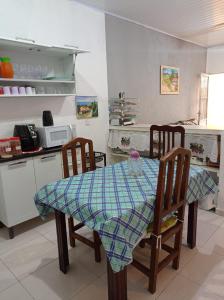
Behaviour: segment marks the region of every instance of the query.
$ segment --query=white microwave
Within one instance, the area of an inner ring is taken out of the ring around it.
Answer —
[[[59,146],[63,145],[67,143],[73,138],[72,129],[70,125],[62,125],[61,126],[57,126],[37,127],[40,138],[40,145],[44,148],[50,148]]]

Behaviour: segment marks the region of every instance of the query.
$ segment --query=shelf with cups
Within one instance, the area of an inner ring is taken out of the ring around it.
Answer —
[[[49,97],[54,97],[52,96],[59,97],[63,97],[68,96],[75,95],[75,88],[74,82],[71,86],[71,84],[62,83],[62,82],[55,84],[50,84],[46,85],[41,82],[27,82],[3,81],[2,83],[0,79],[0,97],[8,97],[6,98],[13,97]]]
[[[28,97],[26,96],[33,97],[54,97],[52,96],[59,97],[64,97],[68,96],[75,95],[75,80],[57,80],[53,79],[49,80],[39,79],[12,78],[0,78],[0,97]]]
[[[0,95],[0,98],[22,98],[26,97],[24,98],[33,97],[63,97],[74,96],[77,94],[72,93],[74,94],[40,94],[26,95],[28,94],[22,95]]]
[[[75,68],[77,55],[83,53],[87,53],[90,51],[80,49],[77,47],[70,45],[60,47],[56,46],[37,45],[33,40],[33,44],[27,41],[8,40],[0,38],[0,98],[35,97],[59,97],[74,96],[76,92]]]
[[[51,79],[53,80],[43,79],[30,79],[14,78],[11,79],[7,78],[0,78],[0,83],[3,82],[8,83],[6,82],[11,83],[43,83],[43,84],[46,83],[46,84],[53,83],[69,84],[73,84],[76,82],[73,80],[57,80]]]

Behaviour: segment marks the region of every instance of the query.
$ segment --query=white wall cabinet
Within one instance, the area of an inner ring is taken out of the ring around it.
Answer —
[[[50,44],[63,46],[68,43],[68,35],[70,34],[70,30],[67,25],[69,19],[72,19],[71,13],[68,8],[68,4],[63,1],[51,0],[46,1],[33,1],[32,14],[31,26],[31,30],[30,34],[34,40],[38,43],[49,45]],[[45,11],[46,13],[42,13]],[[65,33],[68,32],[68,34]]]
[[[27,0],[13,1],[15,0],[8,0],[6,1],[1,1],[0,18],[0,35],[6,38],[12,38],[21,37],[26,39],[30,39],[31,21],[32,19],[33,1]]]
[[[22,0],[18,1],[12,0],[8,0],[2,3],[1,2],[0,19],[0,36],[11,39],[22,38],[19,40],[34,42],[37,44],[48,45],[57,45],[62,47],[66,45],[70,45],[77,46],[77,41],[74,37],[74,15],[71,10],[74,9],[74,4],[68,1],[56,0],[41,1],[31,0]]]
[[[39,215],[34,202],[34,194],[43,186],[51,182],[62,178],[62,172],[61,153],[51,153],[51,154],[18,160],[13,161],[0,164],[0,220],[9,230],[9,235],[12,239],[14,235],[13,230],[13,226],[33,218]]]

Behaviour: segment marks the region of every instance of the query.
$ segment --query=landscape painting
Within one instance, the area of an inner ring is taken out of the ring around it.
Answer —
[[[161,66],[161,94],[165,95],[170,94],[179,94],[179,68],[167,66]]]
[[[97,97],[95,96],[76,96],[75,100],[76,102],[76,113],[77,119],[88,119],[98,117],[98,104]]]

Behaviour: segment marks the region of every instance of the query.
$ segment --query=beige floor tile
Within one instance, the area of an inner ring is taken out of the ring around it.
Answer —
[[[204,282],[206,283],[202,285],[200,290],[197,295],[199,297],[197,298],[192,298],[195,300],[199,300],[197,299],[204,300],[219,300],[224,299],[224,293],[223,286],[224,280],[219,278],[212,278]]]
[[[204,245],[202,248],[203,252],[209,254],[216,253],[220,255],[224,255],[224,228],[220,227],[211,237]]]
[[[81,291],[80,293],[74,295],[71,299],[78,300],[89,300],[91,294],[91,298],[99,300],[106,300],[107,298],[108,291],[107,282],[107,275],[105,274],[95,281],[90,285],[82,290]],[[146,289],[142,286],[140,287],[136,290],[132,288],[133,274],[133,273],[129,266],[128,271],[128,299],[131,300],[155,300],[156,296],[149,293],[147,289]],[[143,284],[139,281],[139,285]],[[132,274],[129,273],[132,272]]]
[[[58,253],[57,246],[51,242],[40,236],[35,239],[30,240],[25,242],[27,243],[21,244],[21,243],[16,246],[11,248],[8,252],[1,255],[0,257],[14,275],[19,279],[21,279],[33,272],[39,268],[53,261],[58,257]]]
[[[165,291],[158,297],[158,300],[170,300],[168,299],[177,300],[220,300],[223,298],[221,298],[213,292],[208,290],[207,288],[198,284],[193,282],[185,277],[181,275],[178,275],[169,285]]]
[[[187,265],[181,270],[181,274],[191,280],[199,284],[205,284],[208,282],[214,281],[218,286],[220,280],[221,282],[222,280],[222,286],[224,282],[224,257],[216,254],[214,253],[209,255],[204,253],[199,252],[199,253],[195,255]],[[219,280],[215,279],[219,278]]]
[[[135,291],[131,290],[133,291],[128,291],[128,300],[154,300],[156,299],[156,295],[152,295],[149,291],[145,290],[146,291]]]
[[[197,247],[202,247],[209,239],[215,232],[217,229],[218,231],[219,226],[205,222],[201,221],[198,221],[197,228],[197,244],[196,242]],[[187,242],[187,229],[185,226],[183,233],[183,242],[186,246]]]
[[[34,229],[38,232],[50,241],[51,241],[56,244],[57,244],[57,238],[56,227],[55,220],[53,219],[41,225]],[[67,231],[68,245],[70,249],[69,238],[68,229],[68,225],[67,226]],[[86,235],[87,229],[81,229],[84,233],[85,237]],[[78,224],[79,222],[75,220],[74,219],[74,224]],[[88,232],[93,232],[88,229]],[[68,224],[68,222],[66,223]]]
[[[132,266],[128,266],[128,287],[129,295],[138,295],[139,299],[144,299],[145,295],[151,296],[150,295],[148,291],[148,278],[142,273]],[[169,284],[175,277],[178,273],[170,267],[166,267],[168,268],[165,268],[159,273],[157,281],[157,289],[155,295],[156,296],[158,296]],[[150,299],[154,299],[153,296],[152,298],[148,298]],[[134,296],[130,296],[133,298],[134,300]]]
[[[224,217],[217,215],[215,212],[211,211],[207,211],[200,209],[198,211],[198,219],[199,223],[200,221],[208,223],[213,225],[220,226],[220,225],[224,224]]]
[[[40,233],[43,234],[44,234],[50,231],[55,230],[56,233],[56,227],[55,220],[53,219],[50,220],[46,222],[43,222],[38,226],[35,227],[35,230]]]
[[[71,267],[67,275],[62,274],[59,270],[58,266],[55,223],[53,219],[43,223],[39,219],[22,224],[17,230],[18,234],[13,240],[8,240],[6,229],[0,229],[0,300],[14,300],[18,297],[22,300],[34,299],[39,300],[72,300],[107,299],[107,281],[105,253],[102,246],[102,262],[99,264],[94,262],[94,250],[77,241],[75,248],[69,250]],[[224,299],[224,218],[209,212],[199,210],[198,217],[197,248],[191,250],[186,245],[187,230],[186,221],[183,240],[185,245],[182,246],[180,265],[180,271],[175,271],[169,266],[161,271],[158,277],[156,295],[151,295],[148,291],[148,278],[132,266],[128,266],[128,300],[135,300],[177,300],[219,300]],[[149,259],[149,250],[138,248],[134,251],[138,259],[148,265]],[[92,231],[85,227],[79,232],[87,237],[92,239]],[[23,286],[18,284],[14,274],[20,279]]]
[[[40,234],[49,241],[55,244],[56,246],[57,244],[57,238],[56,227],[54,226],[50,229],[49,227],[49,230],[44,233],[44,232]],[[67,238],[68,248],[71,249],[69,240],[69,236],[67,233]]]
[[[107,272],[106,266],[107,267],[106,255],[104,250],[102,246],[101,249],[101,262],[99,263],[95,262],[94,250],[91,248],[77,241],[76,245],[77,246],[69,251],[70,258],[70,262],[75,264],[78,261],[85,268],[98,277]]]
[[[30,230],[20,234],[16,235],[13,239],[9,239],[8,235],[7,230],[6,228],[2,228],[1,230],[0,228],[0,256],[8,252],[13,249],[21,246],[24,245],[32,240],[37,238],[41,236],[41,235],[34,230]]]
[[[198,253],[198,249],[196,246],[194,249],[190,249],[186,244],[182,244],[181,250],[180,265],[179,269],[182,269],[194,256],[195,255]],[[169,240],[171,241],[168,241],[165,243],[173,247],[174,246],[173,243],[174,243],[173,240]]]
[[[44,237],[48,240],[54,243],[55,244],[57,244],[57,237],[56,228],[52,228],[52,229],[44,233],[41,233],[43,237]]]
[[[17,300],[15,299],[22,300],[31,300],[33,299],[29,294],[22,286],[22,285],[18,283],[14,285],[1,293],[0,294],[0,299],[3,300]]]
[[[222,300],[224,299],[218,296],[213,293],[207,292],[206,290],[202,290],[202,292],[199,288],[199,291],[195,294],[193,298],[189,299],[190,300]],[[186,299],[188,300],[188,298]]]
[[[174,279],[168,286],[161,294],[158,298],[158,300],[166,300],[170,299],[175,300],[185,300],[192,299],[192,298],[200,287],[199,285],[193,282],[181,275],[177,275]]]
[[[72,296],[91,284],[91,283],[98,278],[92,274],[81,265],[78,263],[70,265],[70,269],[66,275],[60,272],[58,265],[58,260],[40,269],[35,272],[21,281],[22,284],[36,300],[59,300],[70,299]]]
[[[1,261],[0,264],[0,292],[5,289],[6,289],[17,282],[16,278],[15,277],[7,268]],[[0,298],[1,300],[1,296]]]
[[[71,298],[70,300],[88,300],[92,299],[99,300],[106,300],[107,298],[108,293],[107,286],[107,282],[105,279],[105,277],[101,277],[99,278],[93,282],[88,286],[82,289],[79,293],[75,293]]]

